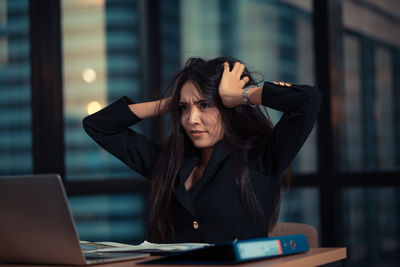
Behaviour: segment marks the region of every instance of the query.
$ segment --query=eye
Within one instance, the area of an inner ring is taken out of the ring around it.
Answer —
[[[204,109],[208,109],[207,108],[211,107],[211,105],[205,102],[201,102],[203,103],[200,103],[200,108]]]
[[[186,110],[186,105],[184,104],[179,104],[179,107],[178,105],[180,112],[181,110],[181,112]]]

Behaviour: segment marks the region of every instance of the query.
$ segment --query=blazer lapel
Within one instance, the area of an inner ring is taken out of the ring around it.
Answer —
[[[227,158],[229,154],[229,150],[225,141],[221,139],[215,146],[215,148],[206,168],[202,177],[192,188],[190,192],[190,199],[192,200],[196,199],[211,180],[215,177],[215,173],[221,168],[221,163]]]
[[[202,178],[194,185],[189,194],[185,188],[185,182],[190,173],[198,162],[199,158],[198,156],[185,156],[182,162],[174,188],[173,193],[180,204],[189,212],[194,216],[196,216],[196,214],[192,201],[194,199],[200,194],[202,190],[214,176],[220,167],[222,162],[226,159],[229,154],[229,150],[225,141],[222,140],[216,143],[215,148],[208,164],[205,170]]]
[[[198,161],[198,157],[196,156],[189,156],[183,158],[180,170],[179,170],[177,179],[174,188],[173,193],[180,204],[188,211],[194,216],[196,216],[196,213],[193,206],[191,201],[190,200],[184,184],[185,184],[186,179],[195,166]]]

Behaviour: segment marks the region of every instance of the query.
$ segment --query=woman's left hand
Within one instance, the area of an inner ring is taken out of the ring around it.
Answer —
[[[229,108],[232,108],[237,106],[243,104],[243,100],[242,96],[243,92],[243,88],[248,81],[249,81],[249,77],[246,76],[241,79],[241,76],[245,68],[245,66],[239,62],[235,63],[231,72],[229,66],[229,65],[226,61],[224,64],[224,69],[222,77],[219,86],[219,94],[221,98],[224,105]]]

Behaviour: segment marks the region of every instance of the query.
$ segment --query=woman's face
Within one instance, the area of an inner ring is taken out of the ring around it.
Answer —
[[[179,102],[179,106],[181,113],[181,123],[187,135],[190,139],[195,147],[200,149],[204,149],[214,147],[215,143],[222,139],[224,135],[223,124],[222,126],[220,111],[214,106],[210,106],[192,82],[193,81],[187,81],[183,86],[181,90]]]

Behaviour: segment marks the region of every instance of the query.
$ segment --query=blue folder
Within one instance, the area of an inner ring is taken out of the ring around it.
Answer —
[[[161,258],[140,263],[143,264],[211,264],[234,264],[268,258],[307,252],[309,249],[308,243],[304,234],[297,234],[295,235],[291,235],[268,238],[262,238],[241,240],[232,242],[218,244],[202,248],[171,254]]]

